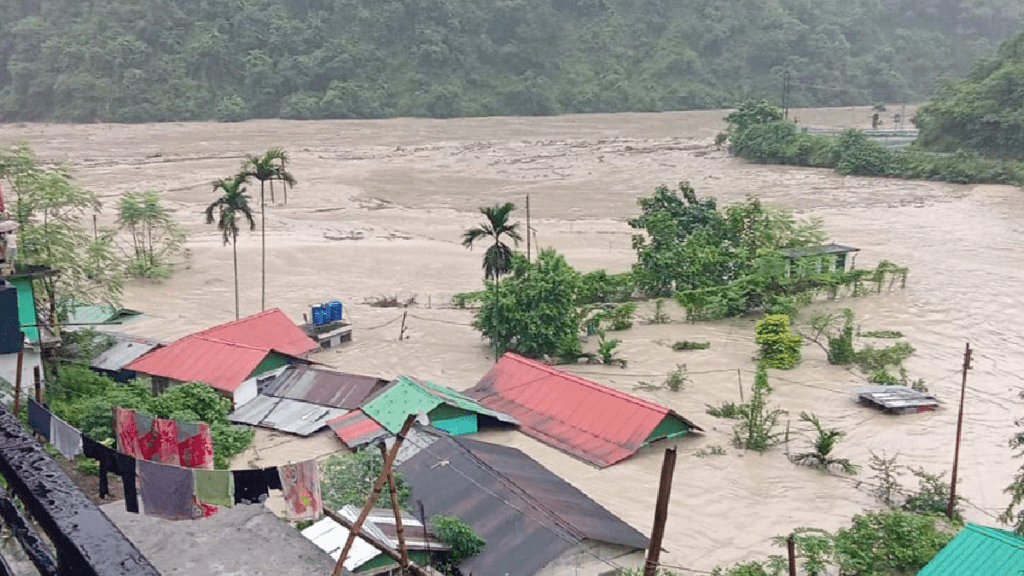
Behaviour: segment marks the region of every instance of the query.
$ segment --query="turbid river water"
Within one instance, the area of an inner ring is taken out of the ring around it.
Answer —
[[[235,124],[72,125],[0,125],[0,144],[27,140],[43,159],[66,162],[80,183],[97,191],[106,203],[99,222],[111,222],[116,196],[127,190],[156,189],[188,231],[190,256],[166,282],[130,281],[123,302],[148,314],[123,330],[167,340],[233,317],[231,251],[200,215],[214,196],[209,182],[237,171],[242,155],[281,145],[291,153],[298,186],[267,209],[268,301],[298,320],[308,304],[334,296],[343,299],[355,324],[355,342],[317,358],[346,371],[390,376],[407,373],[461,389],[473,385],[494,360],[469,323],[473,313],[441,306],[452,293],[480,289],[480,253],[460,246],[460,232],[480,222],[478,206],[530,198],[536,245],[556,247],[580,270],[625,271],[634,260],[626,218],[636,213],[635,200],[660,185],[686,180],[723,204],[757,193],[767,203],[823,220],[832,241],[859,247],[858,267],[886,259],[910,266],[907,289],[821,304],[825,308],[852,307],[863,330],[901,330],[917,351],[906,364],[911,378],[923,378],[944,406],[934,413],[890,417],[856,404],[851,391],[865,382],[858,373],[828,364],[821,349],[809,344],[799,368],[772,372],[773,401],[788,411],[794,427],[790,450],[804,450],[809,437],[795,418],[804,409],[848,434],[836,451],[865,467],[872,453],[900,454],[903,463],[946,474],[951,468],[963,346],[969,341],[977,353],[969,379],[960,470],[967,519],[991,524],[1008,500],[1002,492],[1019,464],[1006,444],[1024,407],[1020,393],[1024,268],[1024,193],[1016,188],[846,177],[824,170],[746,164],[712,145],[723,112],[594,115],[541,118],[287,122],[257,121]],[[661,379],[678,364],[686,364],[692,379],[682,391],[635,391],[639,395],[666,404],[705,427],[707,434],[681,439],[665,544],[665,563],[700,570],[780,552],[769,539],[801,525],[838,529],[855,513],[877,506],[862,485],[789,463],[784,446],[759,456],[729,447],[730,423],[705,415],[704,405],[739,399],[737,376],[749,388],[756,352],[750,319],[692,324],[672,305],[670,324],[643,324],[617,334],[627,369],[583,364],[566,368],[622,390]],[[647,448],[626,462],[602,471],[515,432],[484,436],[521,448],[642,531],[650,531],[662,447]],[[259,311],[259,235],[245,232],[239,242],[243,314]],[[261,451],[243,459],[260,463],[338,449],[327,437],[304,443],[261,433]],[[867,125],[869,109],[796,110],[801,122],[816,126]],[[417,299],[408,312],[408,339],[398,341],[400,310],[369,307],[365,300],[382,294]],[[669,344],[682,339],[712,341],[708,351],[673,352]],[[692,453],[712,445],[727,447],[725,456],[698,458]]]

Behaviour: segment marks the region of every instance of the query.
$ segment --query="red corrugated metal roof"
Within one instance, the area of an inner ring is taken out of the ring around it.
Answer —
[[[218,390],[233,393],[272,350],[191,334],[166,346],[155,349],[128,364],[125,368],[153,376],[165,377],[184,382],[193,381],[203,382]]]
[[[701,429],[668,408],[511,353],[506,353],[476,385],[464,393],[490,408],[505,412],[520,421],[522,431],[542,441],[600,467],[608,466],[627,458],[639,449],[659,424],[666,418],[677,418],[693,429]]]
[[[291,355],[300,356],[318,348],[318,344],[308,336],[277,307],[233,321],[218,325],[193,334],[190,336],[201,336],[266,349],[271,349]]]
[[[371,442],[381,437],[388,435],[388,431],[384,427],[368,416],[360,408],[346,414],[338,416],[328,421],[328,425],[345,445],[353,449]]]

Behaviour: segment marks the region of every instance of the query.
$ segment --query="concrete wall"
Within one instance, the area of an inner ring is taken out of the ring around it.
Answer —
[[[534,576],[598,576],[613,570],[617,567],[630,568],[642,567],[644,558],[644,551],[617,545],[604,543],[591,540],[584,540],[581,544],[569,550],[552,562]]]

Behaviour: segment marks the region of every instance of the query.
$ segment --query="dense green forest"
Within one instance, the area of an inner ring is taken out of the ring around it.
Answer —
[[[920,131],[917,145],[942,151],[969,150],[992,156],[1024,159],[1024,32],[1001,45],[995,56],[979,62],[966,79],[945,85],[933,101],[919,109],[914,120]]]
[[[933,95],[938,78],[965,75],[976,58],[992,53],[998,43],[1020,29],[1023,8],[1020,0],[739,0],[728,2],[659,0],[179,0],[0,0],[0,118],[4,120],[105,121],[235,120],[253,117],[326,118],[519,114],[532,115],[574,112],[687,109],[730,106],[747,98],[780,98],[784,76],[790,80],[792,106],[920,101]]]

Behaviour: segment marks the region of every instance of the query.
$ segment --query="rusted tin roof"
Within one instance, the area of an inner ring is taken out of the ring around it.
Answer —
[[[352,450],[370,443],[378,439],[389,435],[388,431],[378,423],[369,417],[359,408],[348,413],[329,419],[327,423],[341,441]]]
[[[906,386],[898,385],[877,385],[857,389],[858,400],[863,404],[870,405],[887,412],[900,414],[907,413],[930,411],[938,407],[940,402],[935,398]]]
[[[343,409],[328,407],[290,399],[265,396],[258,396],[228,415],[228,419],[232,422],[264,427],[303,436],[308,436],[328,426],[328,421],[347,412]]]
[[[124,368],[153,376],[160,376],[184,382],[193,381],[203,382],[218,390],[232,394],[272,350],[192,335],[178,340],[164,347],[155,348],[148,353],[129,363]]]
[[[459,566],[463,573],[531,576],[587,539],[642,549],[648,545],[647,538],[568,483],[519,450],[459,437],[440,436],[437,440],[398,466],[410,490],[410,501],[421,501],[426,515],[449,514],[459,517],[473,528],[487,543],[486,549]]]
[[[285,398],[350,410],[360,407],[369,396],[386,386],[387,380],[374,377],[343,373],[327,369],[303,365],[289,365],[265,377],[259,376],[257,381],[259,393],[263,395]]]
[[[301,356],[317,349],[319,345],[310,338],[277,307],[233,321],[214,326],[191,335],[199,336],[266,349],[271,349],[291,355]]]
[[[702,429],[670,409],[583,378],[522,357],[512,353],[506,353],[475,386],[464,393],[490,408],[507,413],[521,423],[521,430],[537,439],[600,467],[612,465],[630,456],[647,443],[652,434],[666,419],[683,431]]]

